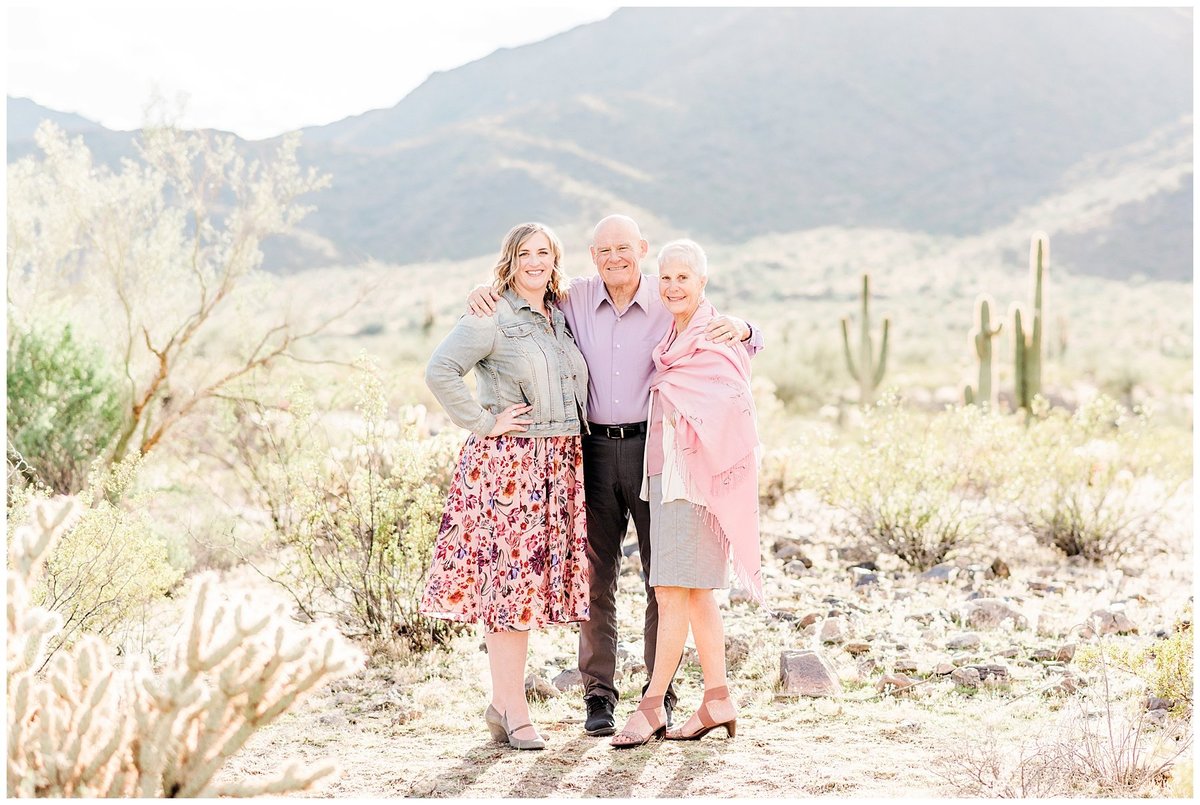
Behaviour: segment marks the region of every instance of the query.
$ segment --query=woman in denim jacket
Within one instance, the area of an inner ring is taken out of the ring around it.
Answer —
[[[587,620],[589,602],[581,434],[586,419],[587,367],[555,302],[566,293],[560,266],[562,247],[554,232],[540,223],[526,223],[513,228],[505,237],[495,271],[495,286],[501,297],[495,317],[463,316],[433,353],[426,370],[426,382],[455,424],[472,431],[462,449],[445,508],[419,610],[428,616],[484,624],[493,693],[485,718],[494,738],[519,749],[541,749],[546,745],[531,724],[524,686],[529,629]],[[478,398],[473,397],[462,378],[474,368]]]

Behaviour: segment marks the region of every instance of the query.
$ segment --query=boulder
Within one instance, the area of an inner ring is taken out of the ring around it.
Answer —
[[[780,684],[783,692],[789,695],[815,697],[839,695],[842,691],[842,685],[832,664],[819,653],[811,650],[784,650],[780,656]]]

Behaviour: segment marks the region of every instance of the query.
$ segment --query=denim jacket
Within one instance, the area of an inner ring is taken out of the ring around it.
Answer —
[[[586,427],[587,367],[567,327],[562,313],[556,305],[547,306],[553,320],[553,333],[547,330],[547,320],[511,289],[503,293],[493,316],[464,315],[435,350],[426,367],[425,381],[454,423],[484,437],[494,428],[497,413],[516,403],[533,405],[524,418],[531,420],[527,431],[513,433],[524,436],[578,435]],[[463,378],[474,367],[478,401],[471,394]]]

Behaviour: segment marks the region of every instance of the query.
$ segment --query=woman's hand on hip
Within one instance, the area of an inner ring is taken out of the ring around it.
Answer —
[[[495,425],[489,433],[488,437],[494,437],[514,432],[518,433],[527,431],[532,420],[522,418],[533,406],[525,404],[514,404],[497,414]]]

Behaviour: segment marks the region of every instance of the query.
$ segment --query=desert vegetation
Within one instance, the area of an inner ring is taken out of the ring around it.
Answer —
[[[764,455],[760,485],[767,608],[754,607],[735,589],[724,595],[730,669],[744,725],[736,741],[646,746],[613,759],[604,743],[584,737],[572,629],[536,634],[527,684],[551,746],[539,762],[490,744],[478,723],[486,695],[479,633],[421,617],[415,606],[462,434],[438,412],[419,380],[422,361],[487,270],[487,259],[409,266],[355,265],[277,277],[262,271],[262,243],[302,220],[305,196],[326,181],[297,167],[292,141],[251,161],[223,140],[161,126],[145,131],[139,157],[115,171],[93,165],[87,148],[48,127],[38,135],[42,153],[10,166],[8,294],[8,775],[10,796],[213,796],[310,791],[339,795],[470,796],[902,794],[1013,796],[1190,795],[1192,691],[1192,467],[1190,283],[1105,281],[1051,269],[1048,235],[1005,230],[963,239],[821,230],[713,246],[711,297],[767,332],[767,348],[753,364]],[[642,686],[637,556],[627,557],[620,582],[622,708]],[[699,668],[690,649],[680,673],[684,706],[699,701]],[[568,244],[571,271],[589,271],[582,242]]]

